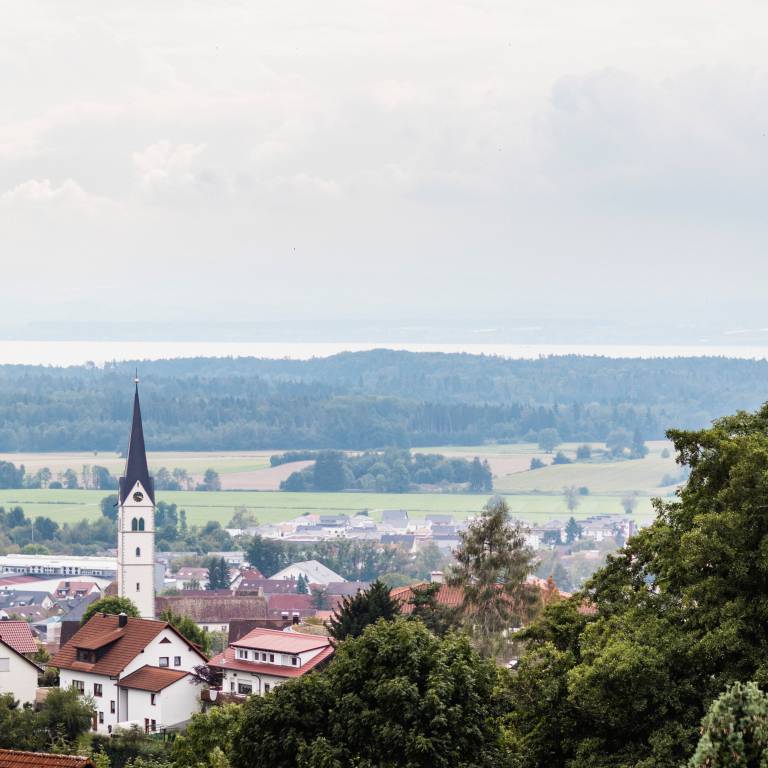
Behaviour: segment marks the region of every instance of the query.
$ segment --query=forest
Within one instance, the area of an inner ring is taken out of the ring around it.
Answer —
[[[153,450],[366,449],[536,440],[542,429],[554,428],[565,441],[604,441],[613,430],[622,429],[649,439],[661,438],[668,427],[701,428],[725,413],[759,407],[768,389],[768,362],[717,358],[621,359],[573,356],[515,360],[480,355],[423,353],[377,350],[302,361],[247,358],[196,358],[64,367],[0,365],[0,451],[122,450],[130,413],[130,388],[135,369],[139,367],[146,437]]]

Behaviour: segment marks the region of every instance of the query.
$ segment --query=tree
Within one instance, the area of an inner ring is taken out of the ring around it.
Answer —
[[[572,514],[581,502],[581,495],[578,488],[573,485],[563,487],[563,493],[567,508]]]
[[[321,585],[314,585],[310,588],[311,598],[311,605],[316,610],[326,610],[327,608],[328,596],[326,587]]]
[[[64,485],[68,489],[79,489],[79,481],[77,473],[73,469],[69,468],[63,474]]]
[[[540,431],[538,437],[538,444],[539,448],[547,453],[551,453],[561,442],[561,439],[557,429],[549,427]]]
[[[480,461],[479,457],[475,457],[472,462],[470,473],[470,490],[475,492],[488,491],[492,491],[492,473],[489,464],[487,460]]]
[[[577,460],[582,461],[586,461],[592,458],[592,450],[590,444],[582,444],[577,448],[576,452],[576,456]]]
[[[530,470],[534,470],[542,468],[546,466],[546,465],[542,460],[537,457],[533,457],[530,461],[530,467],[529,465]]]
[[[221,491],[221,480],[218,472],[212,468],[207,468],[204,474],[203,483],[197,486],[197,489],[203,491]]]
[[[220,557],[218,558],[210,558],[207,565],[208,573],[208,590],[228,589],[230,585],[229,569],[224,558]]]
[[[110,474],[109,470],[102,466],[94,465],[91,469],[91,480],[93,488],[104,490],[110,490],[117,489],[118,485],[118,480]]]
[[[498,496],[488,502],[479,518],[473,521],[466,531],[459,533],[460,541],[455,553],[456,565],[449,581],[450,585],[462,587],[463,593],[462,608],[465,622],[478,648],[486,655],[493,655],[499,650],[508,631],[530,617],[538,598],[526,584],[526,579],[532,569],[533,553],[526,544],[524,532],[520,524],[511,520],[506,502]]]
[[[621,504],[624,510],[625,514],[631,514],[635,511],[638,502],[636,494],[625,494],[621,499]]]
[[[111,614],[113,615],[123,613],[130,617],[138,618],[139,614],[138,610],[134,603],[128,598],[119,596],[106,596],[94,602],[86,609],[81,620],[81,625],[85,625],[93,616],[99,613]]]
[[[228,527],[231,528],[244,530],[246,529],[256,527],[258,524],[258,520],[255,514],[245,506],[237,507]]]
[[[632,438],[632,443],[630,447],[630,454],[632,458],[639,459],[643,458],[648,454],[648,450],[641,432],[640,432],[639,428],[635,428]]]
[[[409,618],[419,620],[432,632],[438,636],[444,636],[450,631],[459,627],[461,620],[460,612],[458,608],[438,603],[438,594],[443,584],[438,583],[430,583],[420,586],[415,586],[411,588],[412,595],[408,602],[413,607]]]
[[[81,697],[76,689],[72,687],[50,689],[39,711],[35,724],[46,736],[47,743],[51,743],[60,736],[72,743],[91,728],[94,711],[93,699]]]
[[[284,547],[278,541],[264,538],[256,533],[246,547],[246,556],[250,565],[257,569],[268,578],[277,573],[288,564],[288,559],[285,555]]]
[[[571,544],[576,540],[581,538],[583,531],[582,527],[578,524],[573,516],[569,518],[565,527],[566,539],[566,544]]]
[[[189,641],[199,647],[202,652],[206,655],[210,655],[210,640],[209,633],[200,628],[191,618],[175,613],[170,609],[167,609],[160,614],[159,619],[170,624],[184,637]]]
[[[196,713],[182,733],[175,738],[172,744],[171,755],[176,766],[201,766],[213,768],[210,761],[201,763],[217,749],[226,754],[230,753],[235,732],[240,724],[242,708],[238,703],[212,707],[206,714]]]
[[[571,459],[568,458],[562,451],[558,451],[554,457],[552,461],[552,465],[563,465],[572,463]]]
[[[342,490],[345,485],[345,476],[343,462],[343,454],[337,451],[322,451],[317,456],[314,467],[314,486],[317,491],[335,491]]]
[[[13,463],[5,461],[0,461],[0,488],[5,489],[12,489],[23,487],[25,469],[23,465],[17,469]]]
[[[297,594],[309,594],[309,586],[307,581],[303,574],[300,574],[297,583]]]
[[[617,457],[624,455],[625,450],[631,449],[632,445],[632,437],[626,429],[620,428],[611,431],[606,439],[606,445],[612,456]]]
[[[768,763],[768,698],[754,682],[744,684],[737,681],[712,703],[702,723],[702,735],[694,755],[688,764],[689,768],[708,768],[713,765],[719,768],[764,768]]]
[[[377,579],[366,590],[362,591],[351,597],[345,595],[340,606],[335,609],[329,623],[329,631],[332,637],[339,641],[352,637],[357,637],[362,634],[366,627],[381,619],[390,621],[400,614],[399,602],[391,597],[389,587],[383,582]]]
[[[249,698],[243,706],[242,719],[236,730],[231,757],[234,768],[250,768],[267,764],[275,768],[348,766],[430,768],[487,768],[503,764],[505,748],[500,718],[498,690],[502,672],[475,652],[464,637],[453,633],[444,639],[436,638],[419,622],[400,619],[391,622],[381,621],[368,627],[362,635],[340,644],[332,661],[322,674],[311,674],[286,682],[268,696]]]
[[[668,431],[681,463],[692,469],[688,481],[673,501],[656,500],[657,519],[634,536],[595,574],[574,602],[591,606],[590,616],[553,616],[549,605],[541,618],[521,635],[530,642],[511,689],[510,739],[521,746],[521,764],[539,768],[551,765],[617,766],[622,765],[676,767],[692,757],[699,737],[699,724],[711,701],[736,681],[768,679],[765,649],[768,645],[768,609],[762,597],[768,578],[764,555],[768,534],[768,404],[755,413],[743,413],[717,420],[711,428],[697,431]],[[530,696],[536,689],[539,703]]]
[[[37,516],[33,524],[34,535],[37,540],[50,541],[55,538],[59,529],[59,525],[48,517]]]

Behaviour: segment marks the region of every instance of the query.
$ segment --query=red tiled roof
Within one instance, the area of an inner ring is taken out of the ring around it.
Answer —
[[[93,768],[94,764],[89,757],[35,752],[27,752],[16,750],[0,749],[0,768]]]
[[[298,677],[310,671],[329,658],[335,650],[333,646],[329,644],[305,664],[299,667],[290,667],[281,665],[240,660],[235,658],[235,649],[230,646],[222,653],[217,655],[209,662],[209,666],[224,670],[230,669],[240,671],[290,678]]]
[[[158,692],[181,679],[188,676],[189,672],[146,665],[120,680],[118,684],[119,687],[143,690],[153,692]]]
[[[453,608],[459,607],[463,601],[463,590],[459,587],[451,587],[446,584],[442,584],[436,595],[436,600],[437,604]],[[430,585],[426,583],[392,589],[390,595],[395,599],[401,601],[400,612],[407,615],[412,613],[414,606],[409,603],[413,595],[413,588],[424,588]]]
[[[235,646],[275,652],[296,654],[324,647],[331,644],[327,637],[262,628],[256,628],[235,643]]]
[[[116,677],[161,632],[167,629],[182,637],[171,625],[162,621],[128,617],[125,628],[118,627],[119,617],[115,615],[96,614],[82,627],[73,636],[50,661],[51,665],[56,667]],[[100,657],[95,663],[91,663],[77,660],[77,648],[93,649],[105,647]],[[106,637],[113,641],[106,648],[102,643]],[[184,638],[190,648],[194,648],[193,644]]]
[[[21,654],[34,653],[38,650],[38,646],[35,640],[30,626],[26,621],[12,620],[0,621],[0,639],[5,643]]]
[[[32,582],[40,581],[39,577],[31,575],[14,575],[12,576],[7,576],[0,578],[0,587],[24,584]]]

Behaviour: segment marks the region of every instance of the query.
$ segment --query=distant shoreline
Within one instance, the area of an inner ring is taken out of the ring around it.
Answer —
[[[378,349],[403,350],[413,352],[462,353],[478,355],[490,355],[513,359],[535,359],[540,357],[572,355],[643,359],[693,357],[715,357],[762,360],[768,359],[768,345],[727,345],[591,344],[436,343],[320,342],[254,342],[124,341],[39,341],[1,340],[0,345],[0,365],[16,364],[66,366],[90,363],[100,366],[112,361],[169,359],[207,357],[247,357],[306,360],[316,357],[327,357],[344,352],[357,352]]]

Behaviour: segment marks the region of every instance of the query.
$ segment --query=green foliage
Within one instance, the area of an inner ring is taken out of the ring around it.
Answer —
[[[361,636],[341,643],[334,658],[323,674],[311,674],[285,683],[268,696],[250,698],[243,707],[243,719],[235,734],[232,755],[233,768],[269,765],[278,768],[337,766],[432,768],[473,768],[502,765],[502,735],[496,694],[502,673],[493,664],[482,659],[462,636],[450,635],[444,639],[435,638],[420,622],[400,620],[371,624]]]
[[[232,704],[212,707],[208,712],[195,714],[186,729],[174,740],[171,750],[171,756],[174,763],[179,768],[220,768],[221,760],[219,756],[213,757],[215,749],[226,756],[230,753],[235,731],[240,723],[243,708],[239,705]]]
[[[204,491],[221,491],[221,481],[218,472],[212,468],[208,468],[204,474],[203,483],[197,486],[197,490]]]
[[[366,590],[362,591],[351,597],[347,596],[343,598],[341,605],[335,610],[329,624],[329,631],[332,637],[339,641],[352,637],[357,637],[362,634],[366,627],[382,619],[388,621],[392,620],[399,615],[399,603],[391,597],[389,587],[382,581],[376,580]]]
[[[562,440],[556,428],[548,427],[541,430],[538,435],[538,447],[547,452],[550,453],[562,442]]]
[[[117,494],[111,494],[101,499],[100,504],[100,508],[102,515],[114,522],[117,520],[119,509],[118,510],[119,499]]]
[[[198,646],[205,655],[209,656],[211,652],[211,639],[208,633],[199,627],[191,618],[174,613],[170,608],[162,612],[158,618],[170,624],[184,637],[192,643]]]
[[[410,617],[415,620],[419,620],[434,634],[442,637],[450,631],[459,627],[461,622],[461,615],[459,609],[440,604],[437,600],[437,595],[442,585],[438,583],[432,583],[421,586],[411,587],[412,595],[408,602],[413,607]]]
[[[85,624],[97,613],[115,614],[124,613],[128,616],[133,617],[139,617],[139,613],[137,608],[133,602],[128,598],[117,596],[107,596],[96,601],[87,608],[81,620],[81,625]]]
[[[702,735],[694,755],[688,764],[689,768],[764,768],[768,763],[768,698],[754,682],[744,684],[737,682],[731,686],[712,703],[702,723]]]
[[[768,406],[753,414],[741,413],[717,421],[712,428],[695,432],[670,431],[680,462],[691,467],[690,479],[675,501],[656,503],[658,518],[630,540],[590,581],[583,596],[595,610],[595,616],[578,618],[571,612],[554,614],[552,608],[522,634],[531,644],[512,686],[511,740],[522,746],[522,764],[533,766],[626,766],[676,768],[691,757],[696,743],[698,725],[710,701],[735,681],[754,680],[759,686],[768,684],[768,598]],[[525,696],[536,689],[555,692],[545,706],[538,706]],[[737,689],[734,701],[745,693]]]
[[[519,524],[511,520],[506,502],[498,497],[489,501],[480,516],[470,524],[467,530],[460,533],[460,543],[454,553],[456,564],[448,583],[463,588],[464,600],[462,608],[466,625],[478,648],[486,655],[495,655],[501,652],[508,631],[530,617],[538,604],[539,596],[525,582],[532,569],[533,553],[525,543],[524,531]]]
[[[534,470],[542,468],[546,466],[545,462],[537,457],[533,457],[530,461],[529,469]]]
[[[52,743],[58,738],[62,738],[71,744],[91,728],[94,709],[92,700],[80,696],[75,688],[54,688],[49,691],[35,718],[35,728],[45,735],[46,743]]]
[[[490,491],[492,487],[492,473],[488,462],[475,457],[472,461],[462,458],[447,458],[438,454],[412,454],[408,450],[390,449],[382,452],[369,451],[356,455],[346,455],[337,451],[324,451],[317,454],[315,465],[291,475],[281,484],[281,490],[298,492],[303,491],[336,491],[344,489],[352,489],[393,493],[406,493],[414,486],[424,485],[445,487],[456,484],[466,485],[470,491]]]
[[[208,590],[228,589],[230,585],[229,569],[224,558],[221,557],[217,558],[209,558],[206,565],[208,572],[208,577],[209,581],[207,586]]]
[[[297,581],[297,585],[296,589],[298,594],[309,594],[309,587],[308,583],[303,574],[300,574]]]
[[[577,523],[574,517],[570,517],[565,526],[566,539],[566,543],[570,544],[581,538],[583,531],[582,526]]]

